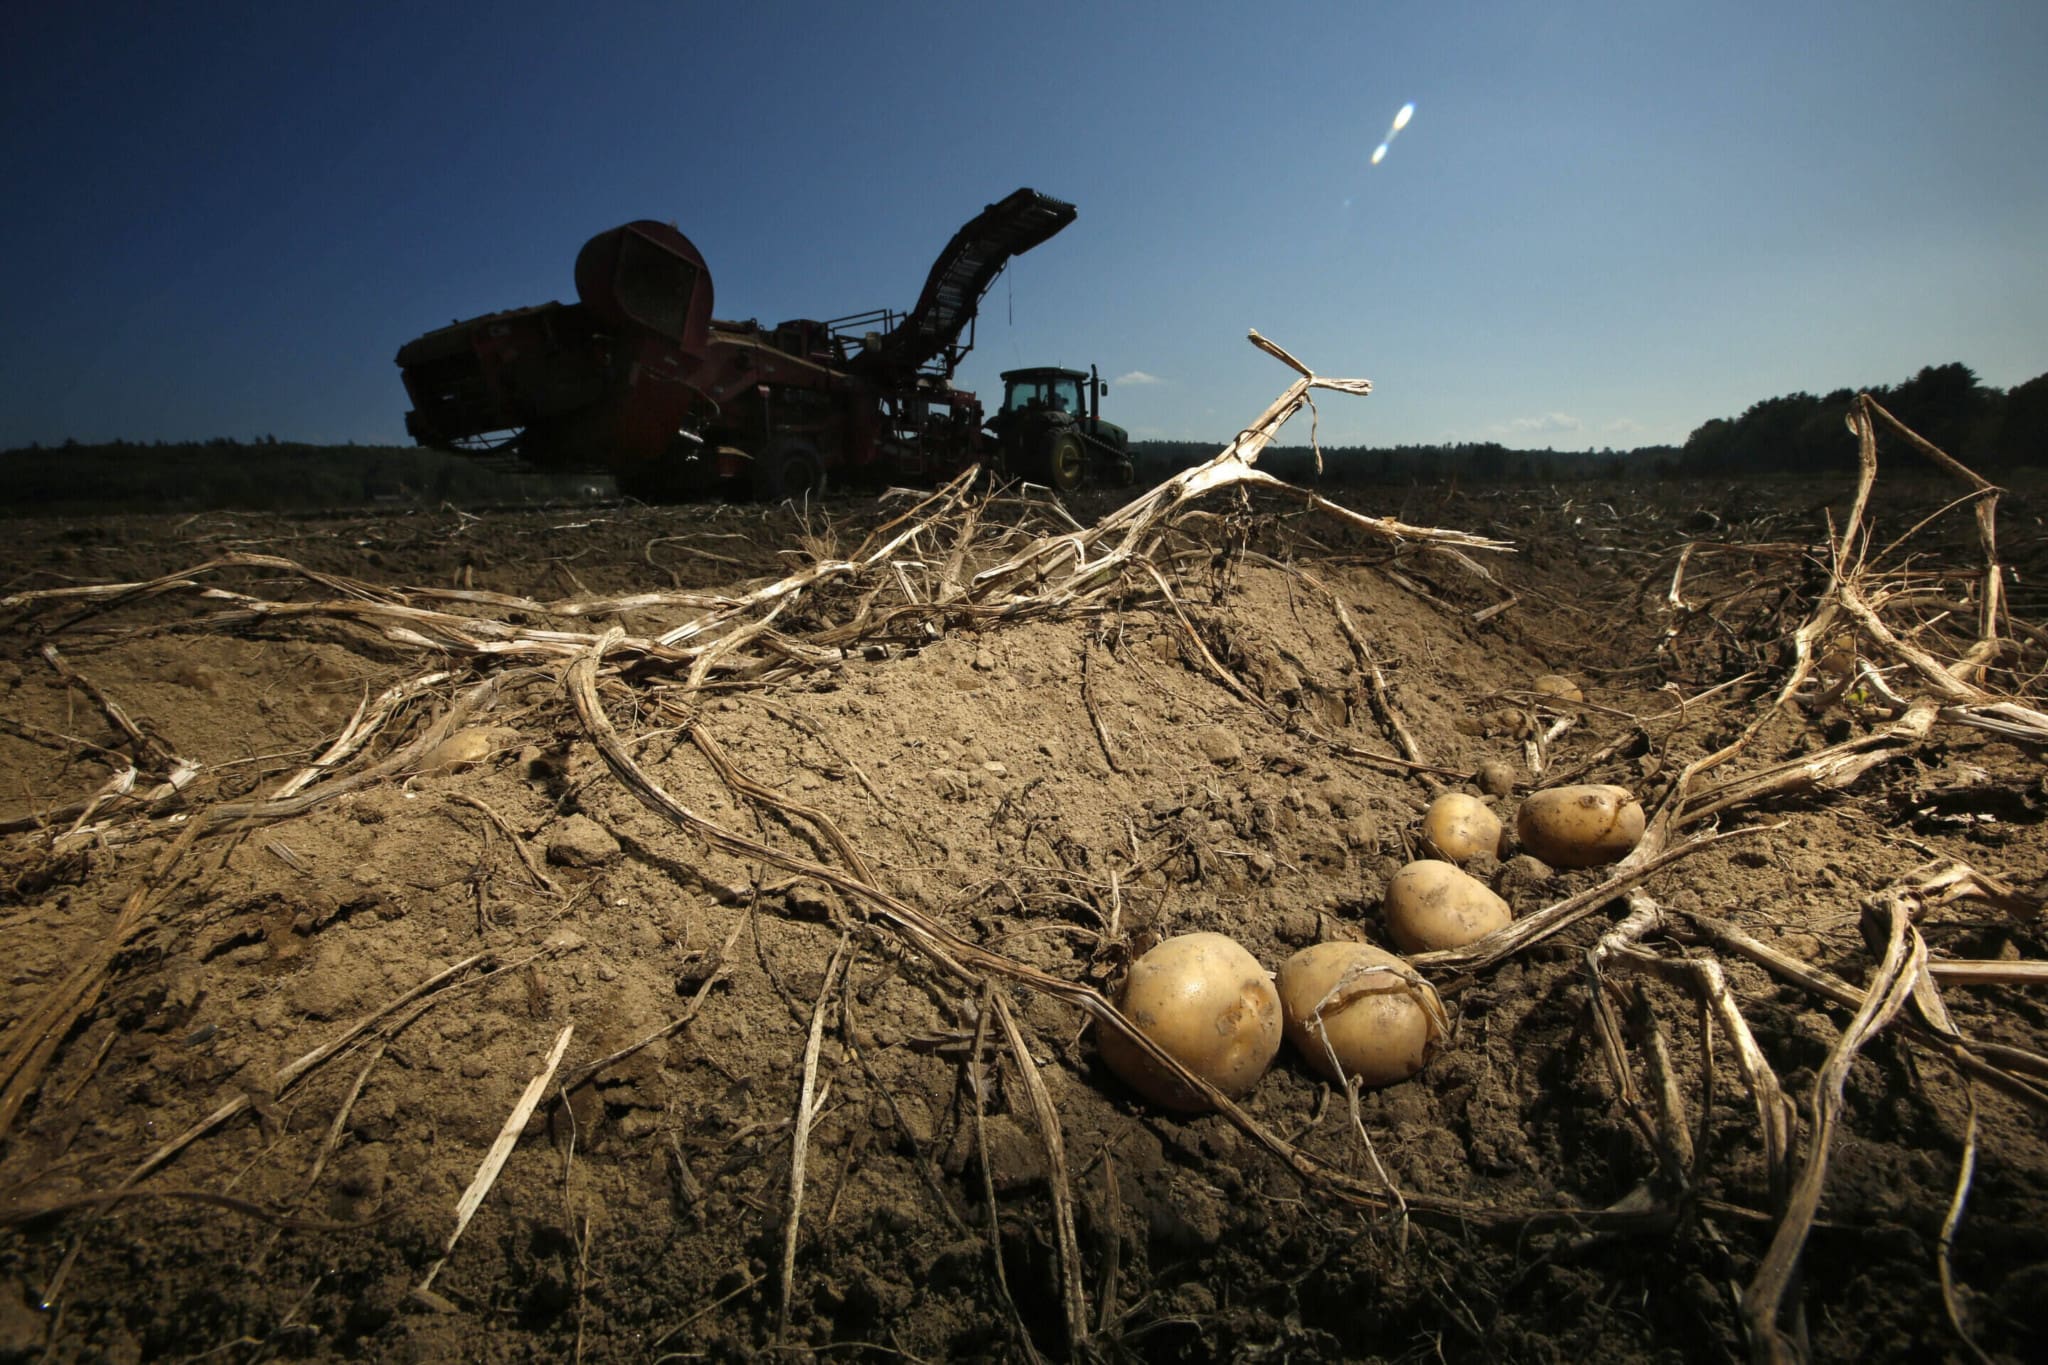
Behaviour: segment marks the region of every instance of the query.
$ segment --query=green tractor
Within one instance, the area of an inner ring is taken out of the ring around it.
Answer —
[[[1002,407],[986,422],[1007,473],[1068,493],[1086,484],[1129,486],[1135,478],[1127,431],[1100,418],[1098,402],[1107,389],[1092,366],[1088,373],[1046,366],[1002,373],[1006,391]]]

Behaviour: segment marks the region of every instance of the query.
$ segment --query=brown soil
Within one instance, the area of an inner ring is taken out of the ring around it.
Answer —
[[[282,556],[308,571],[241,564],[117,600],[17,601],[1,642],[0,1014],[10,1076],[33,1075],[0,1148],[0,1357],[62,1359],[681,1360],[796,1348],[838,1358],[1069,1357],[1072,1308],[1098,1355],[1120,1358],[1675,1360],[1751,1354],[1738,1308],[1779,1221],[1754,1104],[1718,1027],[1709,1068],[1693,997],[1638,975],[1609,977],[1636,1106],[1618,1089],[1589,995],[1586,951],[1628,911],[1622,900],[1490,967],[1434,971],[1456,1030],[1420,1076],[1347,1102],[1287,1051],[1243,1103],[1251,1119],[1344,1179],[1303,1176],[1229,1118],[1158,1112],[1106,1071],[1085,1013],[1050,995],[950,972],[857,898],[679,829],[609,773],[565,693],[562,668],[443,653],[346,613],[258,613],[218,589],[285,604],[362,600],[353,584],[459,587],[541,601],[758,583],[824,553],[823,522],[764,510],[610,508],[307,518],[127,516],[15,525],[0,592],[147,580],[229,554]],[[1569,776],[1630,786],[1654,809],[1682,767],[1769,715],[1735,766],[1755,770],[1872,732],[1886,719],[1865,691],[1771,712],[1797,628],[1828,579],[1823,544],[1851,489],[1772,487],[1351,493],[1353,506],[1515,541],[1513,556],[1402,550],[1291,503],[1223,499],[1192,524],[1174,575],[1190,631],[1143,576],[1081,610],[978,619],[691,691],[656,667],[608,674],[600,695],[634,760],[691,813],[794,858],[847,868],[834,826],[889,893],[1011,962],[1113,993],[1125,962],[1160,936],[1216,929],[1271,966],[1316,940],[1383,936],[1378,900],[1437,784],[1463,790],[1486,759],[1511,765],[1518,797]],[[1928,904],[1918,926],[1936,958],[2041,960],[2047,788],[2039,748],[1946,722],[1848,787],[1735,804],[1709,824],[1763,830],[1700,848],[1643,883],[1668,920],[1643,946],[1667,958],[1715,956],[1799,1116],[1796,1165],[1811,1160],[1816,1080],[1852,1012],[1689,932],[1685,913],[1716,918],[1863,991],[1883,950],[1862,935],[1866,899],[1935,861],[1964,863],[2017,898]],[[2041,1109],[1900,1035],[1897,1025],[1855,1060],[1787,1324],[1819,1359],[1962,1358],[1937,1266],[1974,1100],[1976,1172],[1953,1246],[1954,1304],[1983,1351],[2022,1360],[2048,1323],[2048,1153]],[[284,819],[217,824],[181,844],[195,811],[269,794],[344,729],[360,702],[430,667],[446,669],[313,794],[420,735],[478,678],[501,680],[463,724],[488,740],[475,762],[364,781]],[[2040,987],[1946,985],[1955,1026],[2020,1075],[2048,1045]],[[428,1294],[418,1294],[491,1142],[570,1025],[563,1066]],[[436,599],[431,607],[536,630],[657,635],[699,611],[673,602],[584,619]],[[2010,494],[2000,509],[2016,619],[2042,621],[2040,504]],[[1480,867],[1522,917],[1604,880],[1514,859]],[[1965,508],[1878,567],[1968,579],[1976,539]],[[820,1021],[794,1276],[782,1281],[795,1129],[815,1019]],[[302,1074],[279,1070],[476,953],[490,955]],[[1652,1035],[1667,1040],[1689,1157],[1658,1151]],[[168,755],[200,765],[178,795],[75,810],[132,761],[140,797],[169,772]],[[1986,685],[2039,706],[2042,637],[2023,635]],[[794,640],[851,616],[863,583],[807,597],[778,627]],[[1880,547],[1954,490],[1880,485]],[[993,1001],[1007,1001],[1061,1130],[1050,1145]],[[40,1054],[22,1024],[71,980],[85,993]],[[162,1144],[235,1105],[114,1203],[98,1202]],[[1388,682],[1386,711],[1330,603],[1299,570],[1332,589]],[[842,548],[884,514],[851,501],[827,509]],[[1548,672],[1572,676],[1587,700],[1541,703],[1526,689]],[[578,1071],[682,1018],[681,1028],[583,1080]],[[1572,718],[1531,768],[1526,729]],[[770,797],[721,779],[698,733]],[[1401,722],[1426,770],[1357,756],[1394,753]],[[1075,1250],[1063,1266],[1056,1192],[1071,1196]],[[1368,1207],[1385,1171],[1410,1215]],[[86,684],[123,709],[145,742],[121,733]],[[1692,550],[1677,613],[1666,596],[1685,545]]]

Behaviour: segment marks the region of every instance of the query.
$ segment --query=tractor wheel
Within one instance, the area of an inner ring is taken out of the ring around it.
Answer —
[[[1134,462],[1127,457],[1116,462],[1113,468],[1113,479],[1116,486],[1121,487],[1131,487],[1136,481]]]
[[[1071,432],[1060,434],[1053,439],[1046,457],[1047,481],[1052,488],[1063,493],[1075,491],[1083,482],[1086,464],[1085,453],[1078,437]]]
[[[752,485],[756,497],[762,501],[776,502],[793,499],[816,498],[825,494],[827,483],[825,466],[816,448],[806,441],[785,441],[774,446],[754,461]]]

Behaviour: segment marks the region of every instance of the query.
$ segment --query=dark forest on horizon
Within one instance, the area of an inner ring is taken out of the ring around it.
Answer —
[[[1711,419],[1694,430],[1682,446],[1661,445],[1591,451],[1517,448],[1489,441],[1391,447],[1323,446],[1324,481],[1340,483],[1377,483],[1456,478],[1485,481],[1749,477],[1772,474],[1823,475],[1855,469],[1856,452],[1844,419],[1858,390],[1844,388],[1822,395],[1798,392],[1759,401],[1736,417]],[[2006,391],[1984,385],[1969,366],[1954,362],[1924,368],[1904,382],[1861,389],[1922,436],[1965,464],[1986,473],[2018,466],[2048,466],[2048,373]],[[1142,478],[1212,456],[1221,443],[1134,441]],[[1275,446],[1262,457],[1260,465],[1279,477],[1303,483],[1315,478],[1314,455],[1307,447]]]
[[[309,445],[266,436],[251,440],[68,442],[0,451],[5,490],[0,509],[20,516],[97,510],[310,509],[390,503],[417,505],[577,500],[610,495],[610,482],[601,475],[546,473],[411,446]],[[1855,447],[1843,420],[1857,390],[1841,389],[1822,395],[1798,392],[1758,401],[1738,416],[1708,420],[1682,444],[1585,451],[1516,448],[1493,442],[1323,447],[1321,476],[1307,445],[1275,445],[1262,456],[1261,467],[1291,482],[1336,485],[1449,481],[1505,482],[1827,475],[1855,468]],[[1865,389],[1900,420],[1967,465],[1993,476],[2001,469],[2048,466],[2048,373],[2006,391],[1984,385],[1969,366],[1954,362],[1924,368],[1904,382]],[[1214,455],[1229,437],[1210,441],[1132,441],[1138,481],[1149,484]]]

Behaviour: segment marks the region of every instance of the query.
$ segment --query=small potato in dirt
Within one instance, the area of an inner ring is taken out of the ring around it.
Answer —
[[[1515,782],[1515,770],[1512,765],[1500,759],[1494,758],[1482,761],[1475,775],[1475,779],[1482,791],[1488,795],[1504,797],[1512,793]]]
[[[1569,677],[1556,674],[1545,674],[1535,678],[1532,683],[1532,690],[1539,694],[1567,703],[1582,703],[1585,699],[1582,689]]]
[[[1443,857],[1462,864],[1480,853],[1497,854],[1503,827],[1499,818],[1481,800],[1466,793],[1447,792],[1432,803],[1422,820],[1421,832],[1425,840]]]
[[[1389,934],[1404,954],[1461,948],[1505,927],[1513,920],[1509,905],[1482,882],[1449,863],[1436,860],[1421,860],[1409,863],[1390,879],[1382,906]]]
[[[1283,964],[1277,977],[1286,1035],[1314,1070],[1337,1083],[1354,1076],[1365,1086],[1389,1085],[1416,1075],[1437,1051],[1445,1034],[1445,1013],[1435,990],[1399,957],[1371,944],[1329,941],[1300,950]]]
[[[428,773],[461,771],[487,759],[494,750],[494,734],[489,728],[468,728],[454,732],[431,749],[418,765],[418,771]]]
[[[1280,1000],[1269,973],[1245,948],[1223,934],[1203,932],[1163,940],[1132,965],[1119,1006],[1138,1029],[1195,1074],[1232,1097],[1250,1090],[1270,1065],[1283,1039]],[[1166,1071],[1133,1044],[1105,1028],[1099,1041],[1104,1062],[1123,1080],[1154,1103],[1185,1113],[1210,1109],[1209,1101]]]
[[[1641,806],[1626,788],[1608,784],[1589,784],[1553,788],[1535,793],[1523,802],[1517,816],[1516,835],[1527,852],[1553,867],[1582,868],[1614,863],[1633,850],[1643,835],[1646,820]]]

